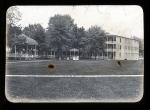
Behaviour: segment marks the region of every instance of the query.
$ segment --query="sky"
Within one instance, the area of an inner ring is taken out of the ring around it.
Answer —
[[[141,7],[136,5],[115,5],[89,5],[91,6],[85,5],[82,5],[78,6],[17,6],[22,15],[22,20],[17,23],[24,27],[30,25],[28,24],[40,23],[45,29],[48,27],[48,23],[51,16],[52,17],[56,14],[62,14],[60,15],[69,14],[74,20],[74,24],[75,22],[78,26],[79,27],[83,26],[86,30],[92,26],[95,25],[99,26],[107,32],[110,32],[108,33],[127,37],[135,36],[141,38],[145,37],[144,36],[143,29],[144,29],[143,24],[143,11]]]

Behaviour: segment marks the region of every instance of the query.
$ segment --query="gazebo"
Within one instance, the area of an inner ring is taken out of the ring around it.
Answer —
[[[36,41],[33,39],[24,34],[20,34],[20,35],[16,37],[15,50],[15,57],[22,57],[29,58],[33,58],[37,57],[37,45],[38,45],[37,41]]]
[[[71,49],[70,50],[70,58],[73,60],[79,60],[79,49],[73,48]]]

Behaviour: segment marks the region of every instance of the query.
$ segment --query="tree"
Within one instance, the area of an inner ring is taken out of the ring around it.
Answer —
[[[13,47],[15,43],[16,36],[17,36],[22,33],[21,27],[17,26],[13,26],[9,24],[8,27],[9,25],[9,29],[7,31],[7,46],[11,48],[13,48]]]
[[[16,23],[21,20],[21,13],[19,12],[17,7],[15,6],[10,6],[12,7],[8,8],[6,16],[6,19],[7,25],[16,26]]]
[[[89,29],[87,33],[87,43],[86,48],[88,49],[88,53],[91,55],[89,56],[94,55],[96,60],[97,53],[98,54],[103,53],[104,53],[105,41],[105,36],[104,38],[105,34],[105,31],[101,29],[102,28],[97,26],[93,26],[90,28]]]
[[[71,47],[74,48],[79,49],[79,56],[82,55],[83,55],[84,51],[83,53],[84,50],[83,49],[86,43],[86,33],[84,27],[78,28],[77,25],[74,25],[72,31],[72,36]]]
[[[7,46],[12,49],[15,43],[15,39],[17,39],[15,37],[19,35],[22,31],[20,26],[17,26],[17,24],[21,19],[21,14],[16,6],[14,6],[10,7],[7,11],[6,16],[6,27],[7,31],[6,29],[7,41]]]
[[[51,17],[49,21],[47,33],[47,36],[49,40],[49,44],[51,48],[55,49],[56,52],[57,50],[57,56],[58,58],[62,58],[62,54],[63,50],[67,51],[71,46],[72,28],[73,30],[74,22],[73,24],[74,20],[68,15],[56,15],[52,17]]]
[[[23,29],[23,33],[33,39],[37,41],[38,43],[39,44],[37,50],[38,48],[39,54],[45,54],[46,50],[47,52],[47,47],[45,39],[46,38],[45,29],[39,24],[29,24],[29,26],[28,26]]]
[[[45,42],[45,31],[43,27],[39,24],[29,24],[29,26],[28,26],[23,29],[23,33],[28,36],[35,40],[39,43],[41,43]]]

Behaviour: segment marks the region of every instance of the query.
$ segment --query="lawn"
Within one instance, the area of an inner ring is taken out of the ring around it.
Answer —
[[[138,101],[142,98],[143,92],[143,77],[77,77],[38,77],[6,77],[6,96],[9,101],[16,102],[64,102],[62,101],[69,102],[95,102],[93,101],[100,102],[129,102],[127,101],[133,102]],[[88,61],[84,60],[78,61],[64,61],[51,60],[47,61],[25,62],[10,63],[6,63],[7,68],[7,74],[12,75],[71,75],[111,75],[109,74],[116,75],[138,75],[143,74],[143,61],[123,61],[121,67],[114,61],[103,61],[105,60],[97,61]],[[53,69],[49,69],[47,65],[52,64],[55,66]]]
[[[103,74],[108,75],[113,74],[117,75],[117,74],[121,75],[136,74],[143,74],[143,61],[122,61],[122,66],[120,67],[117,63],[116,61],[108,61],[104,60],[94,61],[95,60],[90,61],[86,60],[76,61],[69,61],[61,60],[63,61],[51,60],[45,60],[47,61],[27,62],[10,63],[6,63],[6,66],[7,74],[13,74],[11,75],[20,74],[26,75],[28,74],[35,75],[33,74],[40,75],[38,74],[43,75],[101,75]],[[54,68],[53,69],[49,68],[48,67],[49,64],[53,64],[54,66]]]

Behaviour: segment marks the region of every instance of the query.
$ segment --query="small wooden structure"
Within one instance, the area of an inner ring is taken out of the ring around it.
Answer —
[[[15,58],[19,57],[22,58],[28,59],[32,58],[36,58],[38,56],[37,53],[37,45],[38,45],[37,41],[36,41],[33,39],[24,34],[19,34],[21,35],[17,36],[15,46]]]
[[[73,60],[79,60],[79,49],[73,48],[74,49],[70,49],[70,58]]]

